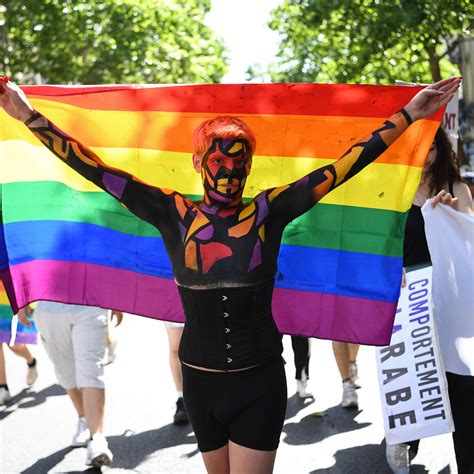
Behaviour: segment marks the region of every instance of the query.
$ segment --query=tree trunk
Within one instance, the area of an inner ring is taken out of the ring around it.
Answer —
[[[441,80],[440,61],[440,57],[436,54],[435,47],[431,46],[426,46],[425,48],[428,54],[428,57],[430,69],[432,76],[433,81],[436,82]]]
[[[5,22],[0,25],[0,52],[1,50],[0,66],[3,74],[7,74],[11,71],[9,69],[8,58],[8,52],[9,40],[8,33]]]

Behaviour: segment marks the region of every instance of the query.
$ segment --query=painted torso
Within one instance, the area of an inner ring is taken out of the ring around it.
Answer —
[[[211,287],[251,285],[273,278],[276,271],[276,263],[283,227],[279,228],[271,219],[267,193],[262,193],[252,201],[233,208],[220,208],[216,206],[209,206],[202,202],[193,202],[177,193],[172,196],[175,209],[175,221],[176,231],[164,236],[165,244],[171,259],[176,280],[178,284],[185,286],[210,288]]]
[[[150,186],[127,173],[107,165],[91,150],[60,130],[48,121],[46,126],[30,126],[31,131],[56,155],[79,173],[116,198],[134,214],[153,225],[160,231],[170,258],[177,283],[192,288],[208,288],[256,285],[273,278],[276,272],[277,257],[284,228],[290,222],[307,211],[329,192],[349,179],[377,158],[409,125],[406,113],[402,111],[394,115],[379,128],[353,146],[337,161],[314,171],[292,183],[264,191],[249,203],[242,203],[243,191],[251,163],[245,143],[240,140],[230,141],[219,138],[214,140],[206,155],[206,160],[202,167],[205,202],[193,202],[176,191]]]

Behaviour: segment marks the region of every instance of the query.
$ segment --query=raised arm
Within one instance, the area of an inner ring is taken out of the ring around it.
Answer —
[[[169,196],[172,192],[148,185],[138,180],[128,173],[107,165],[91,150],[66,133],[62,131],[41,114],[34,110],[22,90],[10,82],[0,81],[0,94],[1,105],[7,113],[16,119],[23,121],[30,130],[45,146],[70,167],[124,204],[128,209],[139,217],[158,227],[163,220],[170,218],[169,213],[171,200]]]
[[[403,109],[392,116],[379,128],[353,146],[340,158],[334,163],[318,169],[301,178],[293,183],[266,191],[272,214],[285,222],[289,222],[308,210],[328,193],[354,176],[384,152],[408,127],[414,121],[431,115],[449,102],[460,85],[460,78],[452,78],[431,85],[420,91]]]

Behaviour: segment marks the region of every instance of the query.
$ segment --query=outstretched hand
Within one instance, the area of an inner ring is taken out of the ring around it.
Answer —
[[[404,108],[410,116],[413,121],[425,118],[430,116],[448,103],[452,98],[460,85],[462,78],[458,77],[454,77],[437,82],[426,87],[416,94]]]
[[[35,112],[34,108],[31,105],[23,91],[15,84],[9,81],[6,76],[0,76],[0,105],[9,115],[18,120],[25,121],[31,117]]]

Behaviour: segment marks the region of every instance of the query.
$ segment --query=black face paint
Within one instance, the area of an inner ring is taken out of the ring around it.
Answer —
[[[215,138],[212,143],[211,146],[204,156],[203,163],[203,184],[206,195],[209,201],[216,201],[222,203],[230,203],[240,199],[242,195],[247,176],[250,170],[249,147],[246,141],[242,140],[227,140],[220,138]]]

